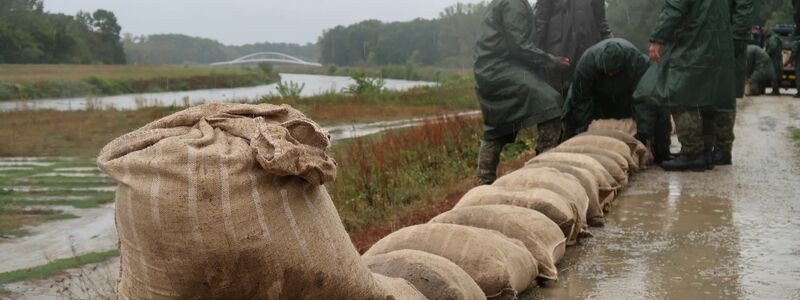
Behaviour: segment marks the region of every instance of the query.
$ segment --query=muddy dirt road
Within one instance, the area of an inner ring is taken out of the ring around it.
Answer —
[[[787,126],[800,127],[800,100],[787,97],[760,97],[741,101],[737,123],[733,167],[723,167],[704,173],[666,173],[657,168],[636,176],[629,188],[612,209],[605,228],[592,230],[596,237],[570,249],[559,267],[561,280],[549,288],[538,289],[524,299],[800,299],[800,152],[787,137]]]
[[[656,167],[634,177],[631,185],[608,215],[606,227],[592,230],[596,238],[586,240],[579,246],[569,248],[563,262],[559,265],[560,281],[546,288],[535,289],[521,299],[800,299],[800,173],[800,152],[787,137],[787,126],[800,127],[800,101],[789,97],[761,97],[744,100],[740,106],[735,153],[735,165],[704,173],[666,173]],[[6,287],[28,299],[59,298],[51,286],[62,277],[12,285]],[[116,270],[116,259],[98,275],[84,269],[91,276],[107,279],[108,270]]]

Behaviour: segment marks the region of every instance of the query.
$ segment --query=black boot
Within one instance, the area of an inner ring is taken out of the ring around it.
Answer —
[[[724,165],[732,165],[732,155],[719,149],[715,149],[712,155],[713,160],[713,164],[721,166]]]
[[[706,156],[705,154],[691,155],[687,155],[681,154],[676,158],[665,162],[661,164],[662,168],[666,171],[688,171],[703,172],[708,169]]]

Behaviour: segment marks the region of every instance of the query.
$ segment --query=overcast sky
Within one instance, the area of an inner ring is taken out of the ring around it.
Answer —
[[[45,11],[73,14],[80,10],[92,12],[97,9],[105,9],[113,11],[119,20],[123,33],[132,33],[136,35],[163,33],[178,33],[215,39],[227,44],[236,45],[268,41],[301,43],[315,42],[324,29],[340,25],[347,25],[367,19],[377,19],[385,21],[407,21],[418,17],[433,18],[446,7],[455,4],[458,0],[45,0]],[[481,0],[460,0],[465,3],[475,3]]]

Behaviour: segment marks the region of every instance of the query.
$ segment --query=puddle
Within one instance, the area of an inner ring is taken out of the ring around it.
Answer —
[[[98,173],[72,173],[56,172],[52,172],[50,173],[45,173],[33,175],[32,177],[60,177],[81,178],[88,177],[101,178],[106,177]]]
[[[52,170],[55,172],[99,172],[100,170],[99,168],[95,167],[67,167],[63,168],[56,168]]]
[[[51,166],[55,163],[50,162],[46,162],[26,161],[17,161],[12,160],[8,161],[0,161],[0,167],[4,166],[9,167],[46,167]]]
[[[36,197],[20,197],[20,200],[31,201],[42,201],[63,200],[87,200],[95,198],[92,196],[38,196]]]
[[[560,265],[560,281],[547,288],[535,290],[527,299],[701,299],[733,299],[741,297],[738,236],[733,221],[733,210],[730,200],[708,197],[681,196],[679,192],[650,195],[626,196],[620,199],[607,217],[607,227],[592,230],[595,236],[581,245],[571,248]]]
[[[32,167],[0,167],[0,172],[9,171],[30,171],[35,169]]]
[[[323,128],[329,132],[332,141],[336,141],[367,136],[385,131],[419,126],[427,122],[432,122],[436,123],[448,118],[472,118],[480,116],[480,111],[472,111],[468,112],[458,113],[439,116],[392,121],[387,121],[368,123],[333,126]]]
[[[73,192],[116,192],[116,186],[100,187],[73,188],[64,189],[58,188],[28,187],[30,186],[18,186],[16,187],[5,187],[1,189],[4,190],[15,192],[29,193],[38,192],[66,192],[64,193]]]

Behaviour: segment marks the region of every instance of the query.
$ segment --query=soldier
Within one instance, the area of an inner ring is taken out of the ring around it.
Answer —
[[[570,137],[586,131],[593,120],[600,119],[619,119],[634,118],[637,124],[637,139],[645,143],[653,143],[656,161],[660,163],[668,158],[671,132],[671,123],[668,111],[654,106],[635,102],[633,96],[636,86],[650,65],[647,57],[628,41],[620,38],[611,38],[600,42],[586,50],[576,65],[576,69],[564,109],[564,119],[567,130],[564,137]]]
[[[546,52],[576,60],[580,58],[585,50],[602,40],[613,36],[606,18],[606,11],[605,0],[537,0],[535,12],[536,22],[536,43]],[[565,70],[548,71],[544,76],[548,83],[564,95],[568,90],[574,69],[570,68]]]
[[[772,91],[771,95],[778,96],[780,95],[780,82],[783,77],[783,58],[782,53],[783,47],[783,43],[779,36],[776,33],[772,32],[769,37],[765,48],[766,52],[772,60],[773,74],[775,75],[772,84]]]
[[[767,53],[761,48],[755,45],[748,45],[746,56],[747,60],[746,65],[746,76],[747,76],[750,88],[749,96],[758,96],[762,95],[766,87],[771,84],[775,74],[774,74],[771,60]]]
[[[681,154],[676,158],[662,163],[662,167],[668,171],[706,171],[710,166],[709,143],[704,138],[710,135],[714,126],[714,112],[733,112],[735,108],[735,76],[734,41],[731,26],[731,9],[730,2],[715,0],[667,0],[651,36],[650,57],[656,64],[647,71],[635,93],[635,98],[653,102],[670,108],[677,126],[679,139],[682,145]]]
[[[800,75],[800,36],[796,36],[794,41],[792,45],[792,52],[791,56],[786,65],[793,64],[796,75]],[[795,85],[797,89],[797,93],[793,96],[796,98],[800,98],[800,77],[796,77]]]
[[[538,48],[533,39],[533,11],[527,0],[494,0],[487,7],[488,11],[481,27],[478,41],[475,50],[476,59],[474,70],[477,87],[477,93],[484,119],[484,134],[479,153],[478,174],[479,184],[492,184],[496,179],[496,170],[499,163],[501,151],[506,144],[514,142],[519,131],[538,124],[537,152],[541,153],[557,145],[561,136],[561,125],[560,118],[563,99],[559,93],[536,77],[535,72],[545,68],[565,68],[569,66],[569,59],[551,55]]]

